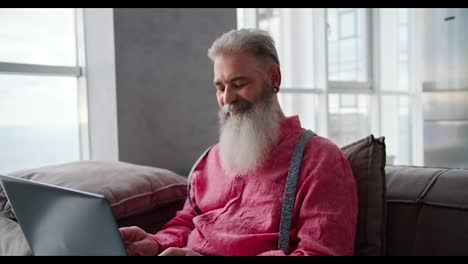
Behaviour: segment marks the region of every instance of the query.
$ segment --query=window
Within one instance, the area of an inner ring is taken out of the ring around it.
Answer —
[[[364,9],[360,8],[331,8],[327,10],[327,19],[326,23],[327,27],[328,61],[328,76],[330,83],[330,87],[338,86],[340,84],[332,82],[351,82],[361,83],[364,88],[368,80],[369,61],[368,44],[368,31],[367,26],[368,12]],[[345,83],[343,87],[350,87]]]
[[[293,115],[300,114],[302,123],[307,127],[311,129],[319,129],[319,123],[318,115],[322,107],[321,98],[323,91],[319,89],[318,78],[315,74],[309,74],[314,72],[317,67],[315,63],[316,51],[314,48],[314,35],[315,29],[309,25],[313,25],[314,10],[310,8],[295,9],[289,8],[259,8],[253,13],[257,16],[255,26],[270,32],[276,43],[280,59],[280,63],[282,68],[282,89],[279,97],[279,101],[286,115]],[[301,60],[296,60],[298,56],[305,59]]]
[[[423,165],[413,162],[413,126],[421,125],[411,123],[412,111],[412,84],[416,83],[409,73],[413,68],[410,51],[410,22],[413,11],[406,8],[394,9],[344,8],[303,8],[299,9],[277,8],[260,8],[256,9],[240,9],[239,13],[245,14],[238,27],[257,27],[269,31],[276,41],[283,75],[283,81],[279,96],[280,103],[286,115],[300,114],[303,126],[329,138],[340,147],[370,134],[386,136],[387,146],[387,164],[406,164]]]
[[[368,135],[370,130],[370,120],[369,116],[370,104],[370,95],[359,95],[337,94],[329,94],[329,108],[328,112],[329,124],[329,132],[328,137],[339,146],[343,146],[360,138],[362,138]]]
[[[83,82],[79,82],[81,74],[80,61],[78,57],[77,18],[77,10],[71,8],[67,9],[55,9],[7,8],[0,10],[0,150],[0,173],[6,173],[11,171],[87,158],[87,154],[82,146],[87,142],[83,134],[82,126],[84,121],[81,117],[86,110],[82,95]]]
[[[406,8],[398,9],[378,9],[378,15],[380,18],[380,29],[378,34],[380,55],[379,73],[381,86],[379,87],[380,103],[379,108],[381,123],[381,134],[386,135],[387,147],[387,162],[391,164],[412,164],[412,157],[411,122],[410,99],[409,72],[410,67],[409,60],[409,10]]]

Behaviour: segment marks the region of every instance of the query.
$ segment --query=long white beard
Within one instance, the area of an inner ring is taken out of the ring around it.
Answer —
[[[272,96],[268,96],[263,98],[252,106],[247,112],[233,116],[228,116],[228,110],[229,106],[225,105],[219,112],[220,126],[220,140],[219,144],[221,164],[226,173],[234,173],[240,176],[244,176],[252,172],[267,158],[269,153],[277,141],[279,132],[279,126],[280,118],[273,103]]]

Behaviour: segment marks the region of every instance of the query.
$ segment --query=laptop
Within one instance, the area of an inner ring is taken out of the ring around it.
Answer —
[[[0,182],[9,200],[18,222],[34,255],[71,255],[75,256],[84,255],[112,255],[122,256],[127,254],[111,208],[104,196],[19,178],[8,176],[0,175]]]

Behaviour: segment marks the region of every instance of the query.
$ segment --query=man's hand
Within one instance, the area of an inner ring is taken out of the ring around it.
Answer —
[[[135,226],[125,227],[119,228],[120,233],[128,254],[130,256],[156,256],[159,252],[159,244],[145,231],[139,227]]]
[[[158,255],[161,256],[202,256],[202,255],[196,252],[186,248],[183,248],[172,247],[168,248],[160,254]]]

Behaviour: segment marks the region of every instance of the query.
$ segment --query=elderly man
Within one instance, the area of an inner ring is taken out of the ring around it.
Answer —
[[[357,193],[355,180],[347,160],[336,146],[328,139],[308,133],[301,126],[298,116],[286,117],[282,112],[277,96],[281,81],[280,65],[273,39],[264,31],[251,29],[242,29],[228,32],[217,38],[207,54],[214,63],[214,85],[219,106],[220,136],[219,143],[213,146],[195,165],[190,180],[190,191],[184,207],[157,234],[149,234],[137,227],[125,227],[120,230],[129,255],[340,255],[352,255],[354,251],[354,242],[357,217]],[[302,162],[291,166],[296,147],[302,145]],[[289,176],[295,169],[297,173],[293,184],[288,184]],[[284,216],[289,210],[289,217]]]

